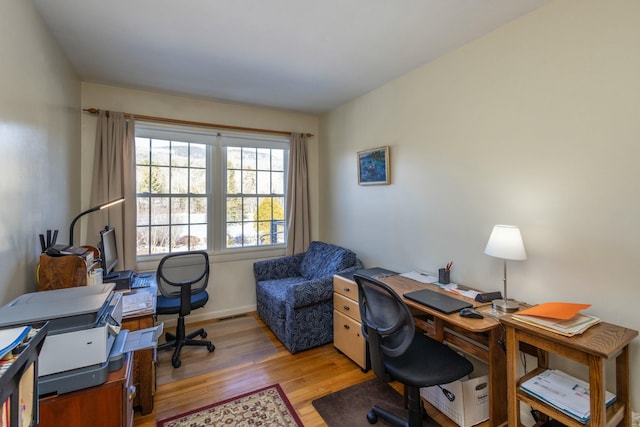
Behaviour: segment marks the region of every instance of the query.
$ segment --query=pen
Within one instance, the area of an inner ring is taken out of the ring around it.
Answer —
[[[451,270],[452,264],[453,266],[453,261],[452,261],[448,263],[447,262],[446,269],[447,270]]]

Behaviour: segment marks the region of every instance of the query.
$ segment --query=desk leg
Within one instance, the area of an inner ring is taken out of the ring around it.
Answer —
[[[507,386],[508,382],[505,379],[507,375],[507,369],[506,356],[503,348],[499,345],[499,341],[502,336],[502,328],[493,328],[489,333],[489,359],[488,363],[489,371],[489,410],[490,422],[492,426],[498,426],[504,424],[507,420],[507,409],[504,404],[507,399]]]
[[[509,425],[520,426],[520,419],[519,402],[516,395],[518,384],[517,360],[518,360],[519,343],[517,340],[517,334],[514,328],[510,327],[506,327],[507,361],[507,383],[508,385],[507,400],[508,415]]]
[[[625,402],[625,405],[623,417],[621,424],[626,426],[631,425],[630,389],[630,371],[629,348],[627,344],[622,350],[620,354],[616,358],[616,396],[619,401]]]
[[[604,426],[606,418],[605,405],[605,400],[604,396],[605,392],[604,375],[604,359],[594,355],[589,355],[588,359],[589,375],[590,396],[591,426]]]
[[[135,351],[135,359],[137,368],[138,388],[136,396],[136,403],[139,404],[141,412],[144,415],[151,413],[153,409],[153,398],[155,390],[155,376],[154,353],[154,349],[147,349],[143,350]]]

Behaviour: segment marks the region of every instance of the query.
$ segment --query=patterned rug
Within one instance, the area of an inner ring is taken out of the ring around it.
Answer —
[[[301,427],[304,426],[278,383],[270,386],[238,396],[201,408],[182,414],[161,420],[157,422],[157,427],[190,427],[223,426],[288,427],[292,426]]]

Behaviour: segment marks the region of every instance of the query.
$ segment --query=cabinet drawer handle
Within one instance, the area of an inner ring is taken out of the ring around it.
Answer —
[[[346,287],[342,289],[346,292],[350,292],[350,288]]]
[[[344,307],[343,305],[344,310],[349,311],[350,309],[350,307],[345,305]]]
[[[135,385],[131,385],[129,388],[128,400],[132,401],[135,399],[136,393],[136,387]]]
[[[344,328],[348,330],[349,328],[350,330],[350,326],[346,324],[345,323]]]

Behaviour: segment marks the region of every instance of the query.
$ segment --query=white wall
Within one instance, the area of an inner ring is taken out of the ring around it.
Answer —
[[[529,260],[509,263],[509,296],[533,303],[568,301],[594,304],[588,312],[614,323],[640,330],[640,286],[640,198],[638,193],[640,148],[640,3],[626,0],[558,0],[466,46],[334,110],[321,119],[322,149],[321,238],[352,248],[368,266],[378,265],[404,272],[418,268],[434,271],[453,259],[452,280],[485,290],[501,290],[502,261],[482,254],[493,224],[503,223],[520,226]],[[390,144],[392,185],[386,186],[357,186],[356,151]],[[640,412],[639,338],[631,345],[633,409]]]
[[[26,292],[36,291],[35,273],[40,253],[39,233],[45,233],[47,229],[60,229],[59,241],[67,242],[69,222],[79,209],[79,196],[80,122],[79,117],[80,83],[61,51],[50,35],[30,1],[18,0],[3,0],[0,4],[0,100],[0,156],[2,163],[0,170],[0,274],[0,306]]]
[[[302,132],[309,132],[317,136],[318,132],[319,121],[316,116],[234,104],[211,102],[162,94],[89,83],[82,83],[82,108],[94,108],[167,118],[256,128]],[[212,264],[211,277],[209,285],[210,301],[204,308],[190,315],[189,322],[232,315],[256,310],[255,283],[253,275],[253,262],[257,259],[283,255],[283,251],[265,251],[235,256],[231,255],[213,254],[210,258]],[[89,209],[92,167],[97,117],[84,113],[82,117],[82,206]],[[312,234],[313,238],[318,238],[319,232],[318,203],[319,195],[318,178],[318,148],[317,137],[312,137],[309,141],[309,166],[311,179],[310,192]],[[139,271],[155,269],[157,262],[139,264]],[[87,238],[83,227],[82,241],[92,245],[92,239],[97,240],[97,236]],[[170,325],[173,317],[166,319]]]

